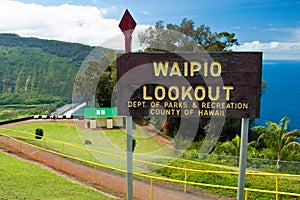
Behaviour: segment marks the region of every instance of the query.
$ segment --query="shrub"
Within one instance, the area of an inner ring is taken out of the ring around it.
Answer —
[[[132,139],[132,151],[133,153],[136,146],[136,140],[134,139]]]
[[[44,131],[43,133],[43,129],[39,128],[36,128],[35,133],[35,138],[38,139],[42,139],[43,135]]]

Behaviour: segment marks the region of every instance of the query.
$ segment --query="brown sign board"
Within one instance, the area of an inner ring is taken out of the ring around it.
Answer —
[[[262,52],[220,52],[216,53],[196,52],[192,53],[128,53],[120,54],[117,59],[117,99],[118,115],[133,116],[160,116],[203,117],[250,118],[259,118],[260,114],[261,81],[262,69]]]

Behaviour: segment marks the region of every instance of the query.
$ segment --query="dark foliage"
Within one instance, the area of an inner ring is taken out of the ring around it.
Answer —
[[[21,47],[38,48],[42,50],[43,52],[58,56],[59,57],[63,57],[70,58],[75,61],[81,61],[85,59],[85,58],[93,48],[93,47],[76,43],[71,43],[52,40],[45,40],[34,38],[25,38],[21,37],[16,34],[0,34],[0,45],[3,46],[10,47],[14,47],[18,46]]]
[[[34,38],[24,38],[14,34],[0,34],[0,96],[0,105],[15,104],[42,104],[61,103],[71,102],[74,79],[82,63],[93,47],[85,45],[74,43],[63,42],[51,40],[45,40]],[[107,50],[103,48],[103,54]]]
[[[35,133],[35,138],[38,139],[42,139],[43,135],[44,131],[43,133],[43,129],[39,128],[36,128]]]
[[[134,152],[136,145],[136,140],[134,139],[132,139],[132,152]]]

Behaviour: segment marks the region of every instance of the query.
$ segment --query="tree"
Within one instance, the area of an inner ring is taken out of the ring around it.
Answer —
[[[220,144],[221,145],[217,147],[215,151],[218,153],[224,152],[225,153],[228,155],[235,156],[236,160],[236,166],[238,166],[239,159],[240,147],[240,138],[237,134],[236,137],[230,141],[229,140]]]
[[[277,167],[280,169],[281,165],[280,161],[286,159],[286,160],[292,157],[293,157],[292,153],[300,154],[300,143],[297,143],[299,142],[292,140],[295,138],[300,137],[300,131],[298,130],[294,130],[290,131],[290,126],[289,128],[290,121],[288,117],[284,117],[280,120],[279,124],[269,121],[266,122],[266,126],[256,126],[251,129],[259,134],[258,142],[259,141],[263,141],[263,142],[266,146],[267,149],[269,149],[268,153],[272,153],[272,157],[276,158],[277,156]]]
[[[146,48],[146,51],[156,51],[161,50],[166,51],[194,51],[196,48],[208,51],[223,51],[227,49],[231,46],[238,44],[237,40],[234,33],[222,32],[219,33],[211,31],[210,27],[203,24],[196,28],[194,21],[185,18],[181,21],[180,25],[172,24],[171,23],[164,26],[163,21],[158,21],[154,27],[150,27],[145,31],[139,34],[139,39],[141,46]]]
[[[266,92],[269,88],[269,87],[265,81],[262,81],[261,90],[261,95],[265,94]]]
[[[96,100],[99,107],[111,107],[111,100],[115,85],[116,85],[116,64],[115,60],[114,60],[101,75],[100,80],[97,87],[96,94]]]
[[[95,96],[100,106],[106,106],[110,100],[113,88],[115,84],[116,78],[116,69],[115,64],[112,63],[116,56],[116,51],[110,50],[105,55],[101,54],[104,52],[95,52],[96,56],[99,54],[100,58],[92,58],[87,60],[84,64],[85,68],[81,70],[78,74],[75,79],[75,93],[77,98],[82,98],[87,104],[92,105],[95,103]]]
[[[195,22],[184,17],[179,25],[169,23],[165,26],[163,21],[158,21],[154,27],[150,27],[143,32],[139,33],[138,37],[142,47],[145,48],[145,52],[164,52],[189,51],[226,51],[230,46],[238,44],[237,40],[234,33],[222,32],[218,33],[216,32],[212,32],[210,27],[202,24],[198,27],[195,26]],[[180,119],[172,117],[167,117],[167,124],[169,128],[164,132],[169,136],[174,136],[178,129]],[[195,141],[205,138],[206,134],[207,124],[209,123],[209,119],[200,119],[197,134],[195,138]],[[225,140],[234,138],[236,132],[229,131],[231,137],[224,138]],[[240,126],[239,120],[234,120],[238,123],[232,123],[233,119],[227,125],[238,124],[237,127],[241,127]],[[223,135],[230,135],[226,133],[225,133]]]
[[[35,133],[35,138],[38,139],[42,139],[42,138],[44,134],[43,129],[39,128],[36,128]]]

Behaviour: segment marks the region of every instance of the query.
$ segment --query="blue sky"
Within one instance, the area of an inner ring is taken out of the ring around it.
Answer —
[[[0,15],[1,19],[8,15],[19,15],[18,17],[14,16],[8,17],[12,20],[4,20],[4,22],[0,22],[0,32],[14,32],[23,36],[32,36],[36,37],[78,42],[94,45],[99,45],[96,41],[102,42],[115,34],[119,34],[118,23],[125,9],[128,8],[140,27],[147,27],[147,25],[154,25],[156,21],[162,20],[166,23],[172,23],[179,24],[184,17],[193,20],[196,26],[203,24],[210,26],[212,30],[218,32],[223,31],[234,32],[239,41],[240,45],[232,48],[236,51],[263,51],[266,59],[300,59],[300,1],[292,0],[215,0],[211,1],[203,0],[183,0],[179,1],[163,0],[150,0],[152,1],[134,0],[129,1],[121,0],[87,0],[83,1],[79,0],[18,0],[14,1],[8,0],[0,0]],[[6,12],[2,12],[1,8],[5,9]],[[100,39],[96,39],[97,34]]]

